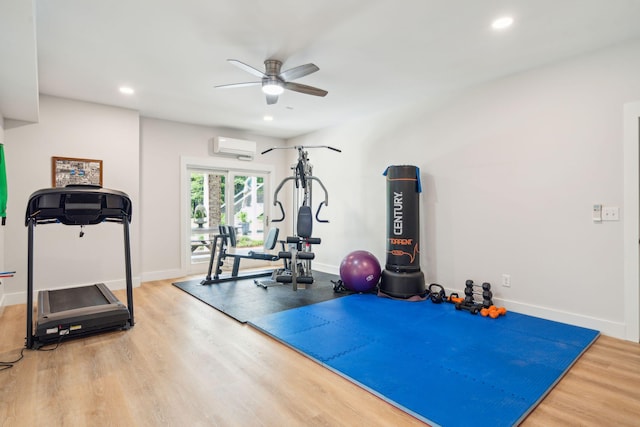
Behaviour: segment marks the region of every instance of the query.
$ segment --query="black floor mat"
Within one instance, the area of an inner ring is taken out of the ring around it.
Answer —
[[[201,279],[172,283],[177,287],[204,302],[243,323],[251,319],[260,317],[265,315],[312,304],[348,295],[349,292],[336,293],[333,289],[334,284],[330,280],[338,281],[339,277],[328,273],[314,272],[314,283],[310,285],[299,285],[298,291],[293,291],[291,284],[281,284],[264,288],[255,284],[253,279],[238,280],[209,285],[200,285]],[[269,281],[269,277],[255,279]]]

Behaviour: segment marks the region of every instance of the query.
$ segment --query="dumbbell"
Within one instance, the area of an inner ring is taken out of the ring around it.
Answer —
[[[493,319],[497,318],[497,317],[506,315],[507,311],[505,307],[497,307],[493,305],[492,305],[488,308],[484,308],[480,310],[480,314],[484,317],[489,317]]]
[[[465,301],[455,303],[455,306],[456,310],[463,310],[468,311],[472,314],[474,315],[478,314],[481,310],[481,305],[473,302],[470,303],[465,300]]]
[[[492,299],[493,293],[492,295],[492,291],[488,290],[484,290],[482,293],[474,291],[472,288],[465,288],[464,292],[466,296],[470,296],[473,297],[473,295],[480,295],[485,299]]]
[[[481,295],[483,299],[482,303],[483,307],[487,308],[493,304],[492,299],[493,295],[491,291],[491,286],[489,282],[485,282],[481,285],[475,285],[472,279],[465,282],[465,300],[469,303],[474,302],[474,295]],[[483,288],[482,294],[474,288]]]
[[[478,285],[474,284],[473,280],[468,280],[464,283],[467,288],[480,287],[484,290],[482,291],[489,291],[491,288],[491,284],[487,282],[485,282],[481,285]]]

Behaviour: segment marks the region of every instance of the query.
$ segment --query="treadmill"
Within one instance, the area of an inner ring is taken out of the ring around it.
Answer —
[[[26,348],[37,349],[45,345],[59,342],[64,339],[82,336],[117,329],[126,330],[134,325],[133,294],[129,227],[132,211],[131,199],[123,192],[92,185],[71,185],[64,187],[38,190],[30,196],[27,207],[25,224],[28,228],[27,324]],[[33,252],[35,226],[41,224],[58,224],[83,226],[98,224],[104,222],[122,223],[124,236],[125,265],[127,304],[123,305],[103,283],[72,288],[38,291],[37,316],[34,335],[33,312]]]

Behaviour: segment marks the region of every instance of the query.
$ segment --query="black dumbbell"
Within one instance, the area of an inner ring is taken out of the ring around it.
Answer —
[[[469,311],[470,313],[475,315],[479,313],[481,309],[481,305],[471,302],[470,303],[465,300],[466,301],[464,301],[460,303],[456,303],[455,306],[456,310],[462,310]]]
[[[473,288],[466,287],[464,291],[465,295],[468,296],[478,295],[482,295],[483,299],[492,299],[493,293],[492,295],[492,291],[488,290],[484,290],[482,293],[474,291]]]
[[[473,280],[468,280],[464,283],[467,288],[480,287],[485,291],[489,291],[491,288],[491,284],[487,282],[485,282],[481,285],[478,285],[474,284]]]

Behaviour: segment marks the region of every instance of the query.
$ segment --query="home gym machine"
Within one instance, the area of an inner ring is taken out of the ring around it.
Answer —
[[[25,224],[28,228],[27,324],[26,348],[37,349],[44,345],[59,342],[63,338],[84,336],[89,334],[118,329],[128,329],[134,325],[134,321],[129,224],[131,220],[132,208],[130,199],[125,193],[90,185],[75,185],[59,188],[43,189],[35,192],[30,196],[27,207]],[[122,304],[103,283],[72,288],[38,291],[37,317],[34,335],[33,330],[33,296],[34,232],[36,224],[58,224],[81,226],[80,237],[84,235],[82,227],[103,222],[122,223],[124,234],[125,269],[127,305]]]
[[[220,225],[219,228],[219,234],[215,235],[212,244],[211,254],[206,278],[199,283],[202,285],[209,285],[229,281],[266,276],[271,275],[273,271],[260,271],[239,276],[239,268],[241,259],[249,259],[271,261],[277,261],[280,257],[266,252],[275,248],[277,241],[279,230],[275,227],[270,229],[264,243],[265,252],[262,253],[251,251],[246,254],[234,254],[228,252],[228,247],[235,248],[237,243],[235,229],[233,226]],[[233,258],[233,263],[231,275],[226,277],[221,277],[222,270],[221,268],[226,258]],[[215,263],[215,271],[212,276],[214,265]]]
[[[312,202],[312,183],[317,181],[324,193],[324,200],[319,203],[315,216],[316,222],[325,223],[329,222],[319,217],[320,211],[323,206],[328,206],[328,192],[321,180],[313,175],[313,167],[309,161],[307,148],[326,148],[340,153],[339,149],[324,145],[314,145],[312,146],[276,147],[263,151],[263,155],[271,151],[279,149],[297,149],[298,157],[296,164],[292,167],[293,175],[286,178],[279,184],[274,193],[274,200],[273,205],[279,207],[281,215],[279,219],[273,219],[272,222],[283,222],[286,216],[285,211],[278,197],[278,193],[287,182],[293,181],[295,187],[294,192],[294,206],[298,206],[297,215],[294,219],[293,227],[295,231],[293,236],[288,236],[282,244],[282,249],[277,256],[284,261],[284,268],[274,271],[271,279],[278,283],[291,283],[294,291],[298,290],[298,283],[305,284],[312,284],[314,280],[311,268],[311,261],[316,257],[312,250],[312,245],[321,243],[321,239],[312,237],[313,225]],[[257,281],[256,284],[266,288],[266,284]]]

